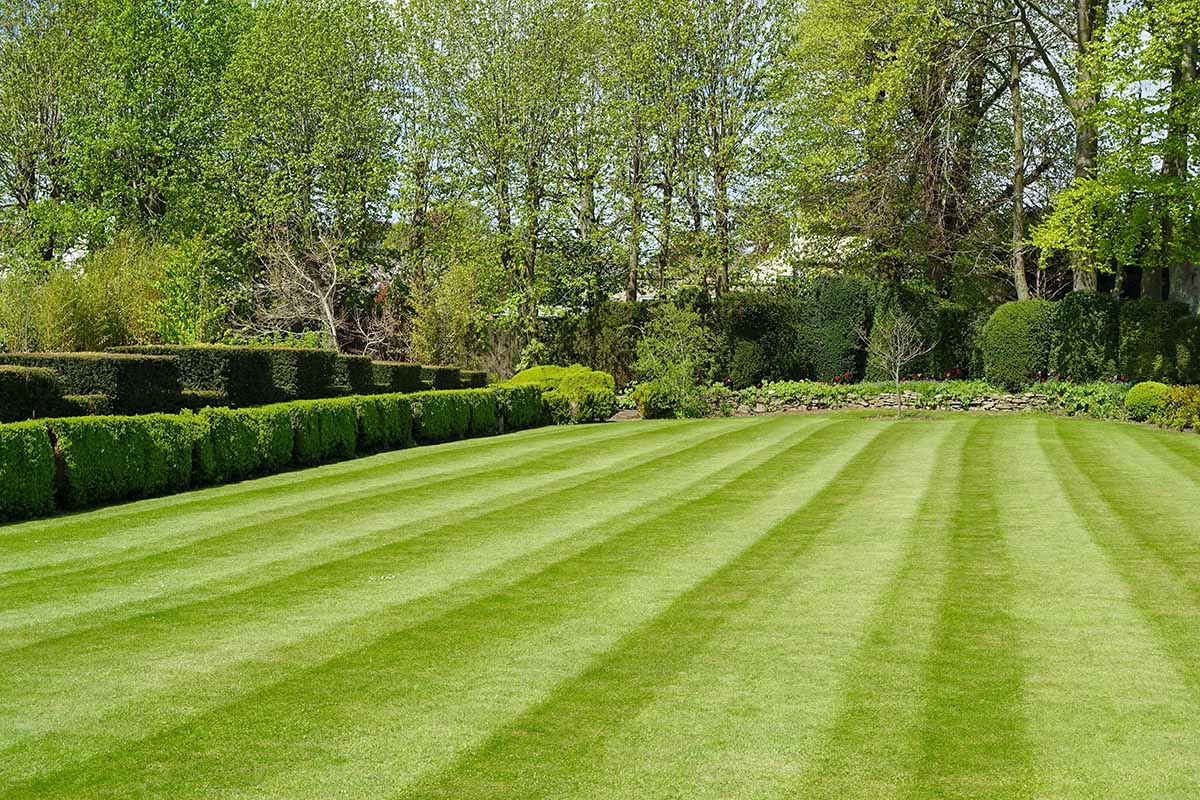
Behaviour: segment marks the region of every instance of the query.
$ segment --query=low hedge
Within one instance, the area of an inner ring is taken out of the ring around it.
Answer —
[[[1044,374],[1048,366],[1053,310],[1053,305],[1046,300],[1035,299],[1004,304],[995,311],[984,327],[983,336],[984,368],[987,380],[994,385],[1012,390],[1023,388]]]
[[[432,389],[439,390],[453,390],[462,388],[461,371],[458,367],[425,365],[421,369],[421,380],[429,384]]]
[[[169,356],[116,353],[20,353],[16,354],[0,354],[0,364],[47,368],[58,372],[66,393],[74,395],[106,395],[110,400],[112,409],[118,413],[135,414],[153,411],[174,410],[179,407],[181,388],[177,359]]]
[[[412,407],[408,397],[392,394],[384,394],[366,397],[355,397],[353,401],[357,422],[357,443],[360,452],[375,452],[396,449],[408,446],[412,438]]]
[[[488,394],[495,403],[495,396],[487,390],[471,389],[421,392],[409,396],[412,404],[414,438],[419,442],[432,443],[464,438],[471,430],[474,396],[483,393]]]
[[[272,374],[273,365],[271,348],[206,344],[194,345],[156,345],[112,348],[112,352],[173,356],[177,359],[182,388],[193,392],[222,393],[226,403],[236,406],[247,406],[271,403],[277,398]]]
[[[192,478],[194,445],[201,428],[192,414],[152,414],[141,416],[80,417],[55,420],[50,423],[61,465],[59,503],[65,508],[79,508],[107,501],[147,496],[187,488]]]
[[[501,384],[490,389],[497,399],[497,408],[503,431],[528,429],[543,424],[546,419],[541,388],[535,384],[514,385]]]
[[[380,390],[390,393],[408,393],[420,391],[422,378],[422,367],[418,364],[395,362],[385,362],[377,361],[373,363],[374,383]]]
[[[55,495],[55,455],[45,422],[37,421],[0,425],[0,519],[24,518],[48,513],[53,510]]]
[[[326,399],[299,401],[288,404],[288,409],[292,419],[294,437],[293,462],[299,465],[309,465],[347,458],[355,454],[358,438],[358,420],[355,403],[358,398],[331,398]]]
[[[50,416],[60,412],[63,404],[62,384],[57,372],[46,367],[0,366],[0,422],[15,422]]]

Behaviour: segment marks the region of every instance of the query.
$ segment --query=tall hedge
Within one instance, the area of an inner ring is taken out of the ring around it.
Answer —
[[[55,456],[46,424],[40,421],[0,425],[0,519],[17,519],[49,513],[53,510],[55,494]]]
[[[276,396],[283,400],[308,399],[326,397],[332,393],[335,380],[337,355],[331,351],[297,348],[269,348],[272,365],[272,376]]]
[[[364,395],[372,394],[376,391],[374,367],[370,356],[353,355],[336,355],[334,383],[337,387],[347,389],[351,394]]]
[[[1114,379],[1118,374],[1118,341],[1122,309],[1117,299],[1111,295],[1094,292],[1072,292],[1054,304],[1048,371],[1053,377],[1076,382],[1086,382]]]
[[[68,508],[79,508],[107,501],[153,495],[187,488],[192,478],[193,450],[199,431],[197,420],[190,414],[176,415],[152,414],[141,416],[107,417],[83,417],[52,420],[48,423],[56,441],[62,465],[61,505]]]
[[[555,359],[563,363],[582,363],[590,367],[613,375],[617,385],[623,387],[634,378],[631,367],[636,359],[636,351],[641,329],[649,320],[650,313],[648,304],[638,302],[606,301],[596,305],[574,323],[569,334],[562,336],[570,339],[569,347],[561,345],[563,352],[554,354]]]
[[[392,393],[407,393],[419,391],[421,387],[421,365],[409,363],[373,361],[374,381],[377,388],[382,391]]]
[[[1160,381],[1166,383],[1174,382],[1178,377],[1176,342],[1180,320],[1190,316],[1187,307],[1179,303],[1167,302],[1145,297],[1123,303],[1120,312],[1119,371],[1128,381]]]
[[[63,405],[62,385],[57,372],[46,368],[5,365],[0,367],[0,422],[13,422],[52,416],[60,412]]]
[[[177,359],[168,356],[118,353],[23,353],[19,354],[0,354],[0,364],[47,368],[59,373],[67,395],[106,395],[110,400],[112,409],[117,413],[134,414],[154,411],[175,410],[180,407],[181,386]]]
[[[421,378],[423,383],[436,390],[453,390],[462,388],[461,377],[461,370],[456,367],[433,365],[424,365],[421,371]]]
[[[173,356],[177,359],[182,387],[193,392],[218,392],[223,394],[228,403],[238,406],[258,405],[273,402],[276,398],[273,376],[272,349],[263,347],[200,344],[183,346],[167,345],[139,346],[113,348],[114,352]]]
[[[879,285],[874,288],[874,320],[902,313],[915,324],[923,339],[932,348],[928,354],[907,365],[906,370],[915,377],[937,379],[970,376],[976,372],[979,359],[978,325],[975,312],[963,306],[946,300],[930,292],[902,285]],[[868,371],[867,378],[883,378],[887,376]],[[871,332],[876,331],[872,321]]]
[[[987,380],[996,386],[1012,390],[1021,389],[1044,375],[1047,370],[1054,310],[1050,302],[1038,299],[1007,303],[999,307],[988,320],[983,332],[984,369]]]

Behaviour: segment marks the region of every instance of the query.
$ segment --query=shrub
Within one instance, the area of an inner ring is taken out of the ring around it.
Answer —
[[[276,392],[272,376],[273,368],[271,348],[259,347],[202,344],[182,346],[164,345],[113,348],[113,352],[164,355],[173,356],[177,359],[182,389],[197,392],[223,392],[227,402],[236,406],[250,406],[273,402]]]
[[[355,406],[356,398],[329,398],[293,402],[287,405],[292,418],[294,437],[293,461],[298,464],[306,465],[348,458],[355,454],[358,437],[358,423]]]
[[[255,417],[243,411],[224,408],[206,408],[196,416],[203,427],[196,451],[196,465],[198,478],[207,482],[218,483],[241,479],[256,472],[262,464],[259,428]]]
[[[564,363],[578,361],[594,369],[607,372],[613,376],[618,386],[626,386],[633,378],[632,368],[642,328],[649,319],[649,306],[642,302],[606,301],[596,305],[573,328],[570,347],[560,347],[561,352],[554,354]]]
[[[347,388],[351,393],[359,395],[366,395],[375,393],[376,389],[374,369],[372,360],[369,356],[347,355],[336,355],[335,360],[334,386]]]
[[[336,354],[330,351],[299,348],[269,348],[272,365],[272,378],[277,398],[285,400],[322,398],[329,395],[334,385]]]
[[[104,353],[27,353],[23,354],[0,354],[0,363],[53,369],[59,374],[66,392],[75,395],[103,394],[110,398],[113,410],[119,413],[138,413],[178,408],[181,389],[177,362],[174,357],[134,354]]]
[[[488,375],[486,371],[468,370],[461,371],[461,380],[463,388],[486,388],[488,384]]]
[[[1133,386],[1126,395],[1125,406],[1130,418],[1136,421],[1144,421],[1159,418],[1165,408],[1166,397],[1169,387],[1159,382],[1142,382]]]
[[[649,381],[636,385],[632,397],[642,417],[648,419],[660,419],[676,417],[677,398],[669,391],[656,381]]]
[[[581,371],[589,369],[580,365],[573,365],[569,367],[565,367],[550,365],[542,365],[529,368],[517,373],[507,382],[512,385],[533,384],[548,390],[557,388],[560,382],[573,371]]]
[[[1075,382],[1086,382],[1112,378],[1118,374],[1118,346],[1120,326],[1119,302],[1112,295],[1093,292],[1073,292],[1054,304],[1048,371],[1056,377]]]
[[[413,432],[416,439],[422,442],[440,442],[461,438],[469,432],[471,423],[471,404],[468,398],[468,393],[488,390],[452,390],[422,392],[410,395],[413,412]]]
[[[695,402],[699,385],[707,383],[712,370],[714,341],[710,332],[701,326],[699,317],[695,312],[673,306],[663,306],[656,310],[655,316],[646,327],[638,347],[638,359],[634,366],[637,373],[643,380],[655,383],[658,391],[667,393],[671,398],[671,405],[679,409]]]
[[[1050,326],[1053,309],[1052,304],[1042,299],[1006,303],[996,310],[985,325],[983,335],[984,367],[987,380],[994,385],[1011,390],[1023,388],[1043,374],[1047,367],[1050,342]]]
[[[617,412],[617,403],[615,392],[611,389],[591,387],[593,388],[584,388],[572,397],[574,421],[578,423],[605,422]]]
[[[757,342],[745,340],[739,340],[735,344],[729,370],[730,382],[734,388],[743,388],[757,384],[766,378],[769,364],[764,348]]]
[[[39,421],[0,425],[0,519],[16,519],[48,513],[53,509],[55,489],[55,456],[46,424]]]
[[[0,366],[0,422],[14,422],[55,415],[62,407],[62,385],[57,373],[51,369],[34,367]]]
[[[1177,428],[1181,430],[1193,425],[1200,415],[1200,387],[1194,386],[1170,386],[1164,394],[1162,402],[1162,409],[1152,421],[1165,426]]]
[[[193,446],[198,434],[198,422],[191,413],[178,415],[155,414],[140,416],[91,417],[56,419],[48,423],[55,439],[62,466],[61,505],[71,508],[79,508],[106,501],[142,497],[185,488],[191,482],[193,463]]]
[[[286,403],[239,410],[242,415],[254,421],[257,430],[258,448],[261,471],[268,473],[281,471],[293,462],[295,446],[295,438],[292,416]]]
[[[384,394],[367,397],[357,397],[353,399],[357,422],[357,439],[359,452],[374,452],[400,448],[408,445],[412,437],[412,409],[408,398],[397,394]]]
[[[472,435],[484,436],[498,433],[500,420],[497,398],[494,393],[484,390],[471,390],[467,397],[470,408],[470,431]]]
[[[543,393],[543,399],[551,422],[556,425],[570,424],[574,421],[571,403],[565,394],[556,389],[552,389]]]
[[[422,369],[419,364],[375,361],[373,365],[375,384],[382,390],[388,393],[409,393],[419,391],[421,387],[421,375]]]
[[[1177,374],[1175,344],[1176,327],[1179,320],[1188,316],[1188,309],[1183,305],[1144,297],[1122,303],[1120,314],[1119,368],[1122,376],[1132,381],[1157,381],[1170,382],[1180,379]]]
[[[520,385],[502,384],[490,389],[496,398],[498,413],[504,430],[520,430],[535,427],[542,424],[546,420],[541,388],[536,384],[524,384]]]
[[[421,376],[422,382],[427,382],[434,390],[450,390],[462,388],[460,368],[455,367],[441,366],[422,366]]]

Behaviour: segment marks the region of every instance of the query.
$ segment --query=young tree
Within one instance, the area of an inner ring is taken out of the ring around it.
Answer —
[[[892,377],[894,382],[898,417],[903,413],[902,381],[905,367],[931,352],[938,342],[927,342],[911,318],[899,311],[876,319],[870,331],[859,329],[859,335],[867,350],[869,361],[876,368]]]

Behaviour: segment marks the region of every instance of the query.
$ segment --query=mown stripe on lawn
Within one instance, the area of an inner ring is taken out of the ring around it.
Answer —
[[[1165,652],[1171,656],[1194,696],[1200,699],[1200,551],[1193,521],[1196,507],[1196,493],[1187,480],[1181,481],[1148,452],[1134,447],[1115,447],[1106,436],[1088,434],[1095,428],[1081,424],[1047,429],[1041,440],[1048,456],[1063,467],[1059,483],[1126,585],[1133,603],[1158,635]]]
[[[1169,656],[1162,652],[1156,632],[1145,622],[1106,553],[1091,536],[1089,519],[1079,515],[1059,480],[1075,481],[1067,456],[1056,446],[1044,449],[1038,441],[1054,442],[1049,426],[1073,425],[1088,437],[1120,437],[1112,425],[1094,426],[1082,422],[1026,419],[1008,426],[1009,434],[996,443],[999,463],[1020,464],[997,481],[1000,518],[1005,520],[1018,581],[1015,605],[1027,667],[1024,708],[1034,748],[1035,795],[1039,797],[1120,797],[1126,800],[1200,797],[1200,710]]]
[[[919,761],[924,755],[918,734],[924,716],[924,682],[949,566],[949,541],[961,493],[966,461],[973,456],[971,435],[979,420],[956,420],[953,432],[942,442],[915,519],[906,532],[907,543],[903,563],[872,614],[866,638],[856,653],[839,690],[839,711],[798,786],[799,797],[841,799],[894,797],[912,789]]]
[[[1002,420],[988,419],[974,428],[969,446],[971,454],[962,466],[958,495],[951,510],[947,556],[947,574],[938,605],[933,645],[924,671],[925,712],[920,728],[921,753],[908,798],[1030,797],[1031,746],[1022,709],[1025,670],[1020,651],[1020,628],[1013,614],[1015,575],[1003,520],[999,517],[994,484],[1012,464],[1000,462],[995,449],[1007,428]]]
[[[386,534],[394,529],[398,510],[403,510],[410,520],[455,519],[525,495],[532,490],[591,473],[602,474],[632,460],[628,446],[619,438],[577,447],[569,446],[525,458],[515,458],[511,468],[493,469],[422,485],[407,484],[334,503],[297,497],[297,512],[262,522],[253,508],[247,509],[248,524],[228,526],[224,532],[213,532],[202,540],[135,557],[124,562],[0,589],[0,631],[17,625],[26,630],[4,632],[13,644],[29,636],[29,629],[75,615],[102,612],[114,607],[149,601],[221,579],[257,572],[265,564],[285,564],[297,559],[321,560],[329,547],[348,547],[370,535]],[[649,433],[644,439],[647,455],[679,448],[685,436],[704,437],[707,429],[683,422],[679,427]]]
[[[153,613],[59,640],[52,649],[46,644],[4,664],[4,672],[31,684],[29,692],[48,680],[56,688],[52,697],[43,698],[43,714],[35,722],[50,729],[75,715],[96,715],[116,703],[131,704],[164,682],[183,682],[184,704],[196,705],[185,693],[196,690],[189,678],[199,671],[205,675],[205,687],[236,681],[257,669],[255,659],[267,659],[262,669],[271,676],[277,663],[301,666],[314,658],[290,651],[285,660],[279,649],[299,648],[311,638],[315,656],[326,657],[337,647],[350,647],[388,630],[392,618],[378,616],[453,587],[455,600],[468,595],[467,587],[453,585],[470,579],[511,580],[520,571],[510,561],[531,556],[574,532],[556,528],[556,514],[572,513],[600,525],[609,519],[634,520],[643,507],[665,514],[672,507],[673,495],[666,492],[658,505],[647,499],[646,487],[655,476],[684,478],[680,491],[701,483],[707,475],[734,474],[826,427],[827,421],[814,419],[799,425],[781,420],[706,425],[701,442],[689,444],[694,436],[681,438],[677,449],[658,457],[635,445],[629,448],[639,463],[552,492],[536,495],[473,519],[458,518],[429,533],[430,547],[391,548],[395,572],[385,584],[363,580],[365,570],[352,558],[341,564],[338,595],[304,580],[328,571],[329,564],[237,594]],[[107,676],[103,683],[90,679],[78,687],[88,695],[88,703],[73,703],[67,688],[75,674]],[[144,652],[140,672],[122,672],[119,664]],[[539,515],[533,511],[540,503],[562,510]],[[512,536],[513,525],[525,525],[521,537]],[[842,428],[839,441],[853,434],[853,429]],[[147,710],[167,705],[161,696]],[[216,691],[211,703],[228,699]],[[45,675],[47,663],[56,674]]]
[[[736,791],[757,797],[791,767],[780,755],[795,752],[801,719],[778,717],[775,703],[734,704],[733,719],[719,713],[731,687],[725,680],[733,672],[739,702],[753,696],[753,683],[763,682],[762,691],[772,693],[790,672],[777,658],[805,645],[803,641],[759,639],[765,630],[805,612],[817,618],[839,605],[831,600],[821,609],[811,608],[813,572],[841,573],[842,590],[871,597],[871,581],[860,574],[852,587],[845,572],[858,554],[872,572],[885,572],[901,548],[899,541],[885,542],[882,550],[852,545],[855,536],[871,541],[882,517],[888,527],[904,517],[854,504],[884,482],[902,498],[906,483],[924,486],[937,440],[913,432],[920,426],[892,425],[802,504],[758,533],[737,555],[677,596],[669,605],[595,658],[585,671],[558,686],[552,694],[438,772],[398,793],[403,798],[470,797],[504,798],[634,796],[728,796],[730,787],[712,781],[715,772],[728,779],[732,773],[761,785],[750,791],[743,784]],[[748,743],[747,730],[732,731],[742,723],[763,739],[752,763],[739,763],[736,757]],[[757,713],[774,717],[782,736],[775,738],[763,731]],[[714,729],[696,722],[697,708],[712,705]],[[769,652],[737,645],[743,636],[763,642]],[[705,756],[697,763],[693,746],[703,740]],[[729,751],[723,755],[707,747],[718,742]],[[641,727],[641,716],[651,721],[650,731]],[[817,553],[830,537],[838,542]],[[807,601],[796,605],[797,592]]]
[[[352,749],[366,730],[390,757],[373,772],[352,771],[353,780],[386,780],[385,771],[407,771],[470,738],[522,708],[563,675],[673,596],[675,586],[720,560],[737,542],[695,526],[712,517],[713,496],[780,501],[778,489],[793,471],[828,465],[830,460],[848,456],[845,445],[871,432],[853,425],[824,437],[827,454],[814,460],[808,447],[791,449],[697,490],[691,502],[602,536],[579,551],[535,569],[519,580],[398,631],[383,629],[370,641],[341,640],[344,650],[324,654],[327,658],[186,723],[19,790],[52,795],[86,790],[93,796],[141,796],[214,793],[223,788],[255,786],[266,776],[311,762],[313,770]],[[590,523],[584,513],[571,528],[585,531]],[[708,547],[694,548],[700,538]]]
[[[397,463],[392,458],[370,457],[354,461],[355,469],[278,485],[265,478],[238,485],[267,484],[203,502],[195,497],[215,491],[206,489],[173,497],[184,509],[166,505],[134,526],[104,510],[70,516],[64,520],[64,529],[45,536],[44,521],[39,521],[35,542],[41,546],[8,561],[7,571],[0,574],[0,587],[77,574],[156,555],[171,549],[179,549],[229,531],[231,509],[241,518],[252,518],[259,524],[282,522],[304,516],[312,510],[344,510],[389,492],[409,491],[415,487],[445,486],[482,476],[502,475],[508,470],[560,451],[582,452],[589,446],[614,443],[635,434],[627,426],[597,426],[600,436],[590,430],[577,439],[543,436],[511,443],[510,449],[494,447],[457,453],[458,469],[453,468],[454,459],[439,451],[443,446],[421,448],[431,456]],[[71,540],[71,532],[83,529],[88,535],[85,541]],[[96,522],[91,518],[102,515],[107,518]]]

